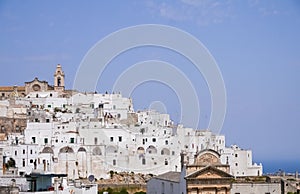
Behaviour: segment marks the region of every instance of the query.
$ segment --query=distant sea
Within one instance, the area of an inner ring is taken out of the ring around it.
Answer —
[[[279,161],[275,160],[271,161],[267,161],[262,161],[261,162],[263,165],[263,170],[264,174],[271,173],[275,173],[281,171],[283,171],[287,173],[294,173],[297,171],[298,171],[300,175],[300,160],[296,161],[283,161],[285,160]]]

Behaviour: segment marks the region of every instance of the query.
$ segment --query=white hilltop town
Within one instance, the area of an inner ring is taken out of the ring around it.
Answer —
[[[236,145],[226,146],[224,135],[214,134],[210,131],[187,128],[182,125],[175,125],[168,114],[162,114],[154,110],[134,111],[132,98],[123,97],[120,93],[102,94],[93,92],[89,93],[65,89],[65,76],[61,65],[57,65],[54,75],[54,85],[49,85],[48,81],[41,81],[37,78],[29,82],[25,82],[25,86],[0,86],[0,167],[1,185],[6,185],[12,178],[5,179],[5,177],[14,177],[13,182],[19,187],[19,191],[40,191],[46,187],[51,190],[67,187],[66,181],[73,180],[73,189],[69,188],[68,192],[74,191],[79,188],[91,193],[97,189],[94,183],[94,179],[109,178],[109,171],[122,172],[129,172],[158,175],[170,172],[182,172],[184,166],[189,166],[198,161],[197,156],[205,151],[213,153],[218,156],[219,163],[226,166],[228,176],[237,177],[249,177],[260,176],[264,173],[262,164],[253,163],[251,150],[244,150]],[[76,180],[86,179],[90,178],[90,183],[75,188]],[[212,155],[204,160],[209,161]],[[26,181],[22,181],[25,177]]]

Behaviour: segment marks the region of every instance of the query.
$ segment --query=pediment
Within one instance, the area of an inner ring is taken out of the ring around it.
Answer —
[[[209,166],[202,169],[192,173],[186,176],[187,179],[191,178],[196,179],[208,179],[213,178],[211,179],[226,178],[232,178],[233,176],[224,171],[220,170],[215,167],[211,166]]]

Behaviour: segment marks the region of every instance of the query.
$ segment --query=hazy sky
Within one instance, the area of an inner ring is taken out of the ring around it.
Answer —
[[[172,26],[187,32],[200,40],[213,56],[218,64],[224,80],[227,94],[227,113],[221,133],[226,135],[227,145],[237,144],[246,149],[252,149],[255,161],[285,160],[290,161],[289,165],[300,166],[300,150],[298,145],[300,136],[300,54],[300,1],[262,1],[258,0],[240,1],[189,0],[175,1],[40,1],[0,1],[0,59],[1,71],[0,85],[23,85],[25,81],[31,81],[35,77],[53,84],[53,76],[56,64],[61,63],[65,72],[67,88],[72,88],[75,75],[80,63],[90,48],[109,34],[126,27],[142,24],[162,24]],[[116,79],[132,65],[144,60],[159,60],[166,61],[182,71],[195,87],[201,109],[199,128],[206,128],[209,120],[211,109],[210,93],[203,76],[197,72],[188,60],[170,50],[156,47],[145,47],[130,50],[115,58],[107,67],[99,79],[97,87],[98,92],[111,91]],[[132,95],[135,109],[141,109],[163,105],[176,123],[180,120],[180,99],[168,84],[148,81],[136,87]]]

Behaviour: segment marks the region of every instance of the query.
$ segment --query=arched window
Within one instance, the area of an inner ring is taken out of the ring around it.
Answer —
[[[61,78],[59,76],[57,79],[57,86],[61,86]]]

